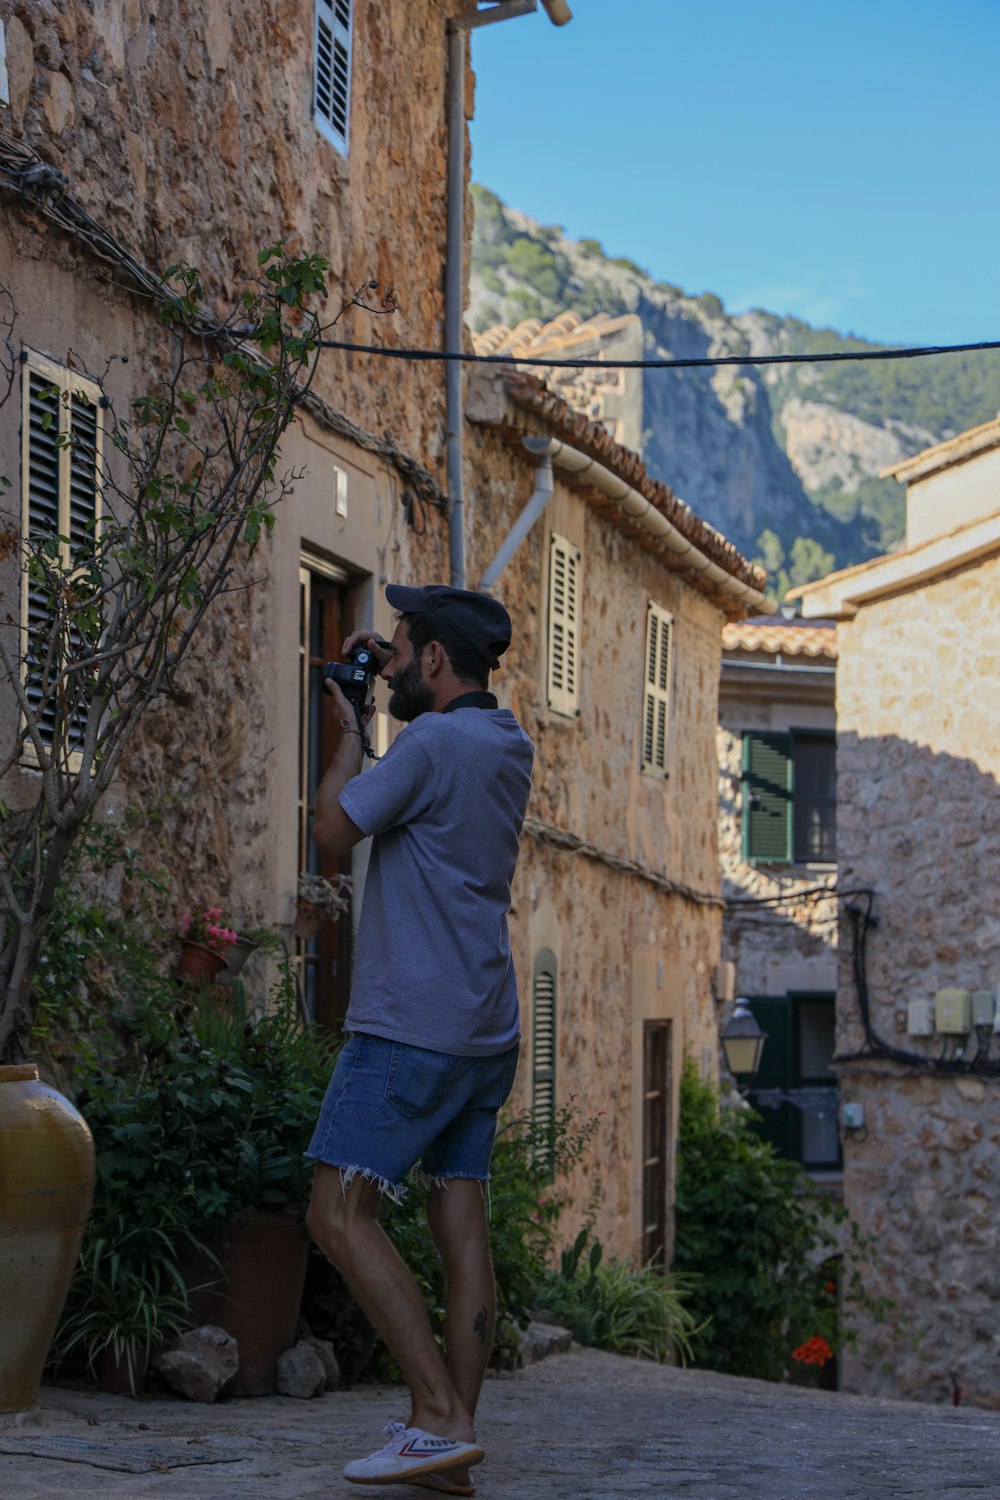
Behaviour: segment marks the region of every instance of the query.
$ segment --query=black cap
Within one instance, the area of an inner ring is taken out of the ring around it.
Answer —
[[[387,602],[402,614],[432,614],[447,624],[481,655],[491,669],[499,666],[499,656],[509,648],[512,631],[511,620],[503,604],[487,595],[440,585],[413,587],[389,584],[386,588]]]

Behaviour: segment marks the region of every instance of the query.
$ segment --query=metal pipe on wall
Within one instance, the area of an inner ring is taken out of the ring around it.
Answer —
[[[466,29],[457,20],[448,20],[447,133],[448,137],[445,317],[445,352],[462,352],[465,167],[465,63]],[[447,361],[446,366],[446,478],[449,500],[449,553],[451,586],[465,588],[463,436],[464,411],[463,392],[464,369],[460,361]]]
[[[447,209],[445,299],[445,352],[462,352],[464,301],[465,97],[466,37],[471,30],[536,12],[539,0],[498,0],[481,8],[484,0],[466,0],[462,14],[447,21]],[[446,366],[446,478],[449,501],[449,553],[451,586],[466,587],[464,473],[464,370],[460,361],[447,361]],[[565,0],[542,0],[546,13],[554,25],[563,26],[573,18]]]

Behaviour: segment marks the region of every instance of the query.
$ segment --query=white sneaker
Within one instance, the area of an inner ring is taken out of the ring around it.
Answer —
[[[484,1450],[477,1445],[439,1436],[416,1428],[408,1428],[397,1422],[392,1422],[383,1430],[390,1438],[382,1449],[364,1459],[353,1461],[344,1468],[343,1477],[350,1482],[373,1484],[400,1482],[417,1475],[477,1464],[485,1457]]]

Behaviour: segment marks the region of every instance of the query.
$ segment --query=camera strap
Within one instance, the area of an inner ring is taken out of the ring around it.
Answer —
[[[360,703],[354,700],[353,705],[357,722],[363,753],[367,757],[372,760],[378,760],[382,758],[374,752],[366,725],[362,717],[362,708]]]

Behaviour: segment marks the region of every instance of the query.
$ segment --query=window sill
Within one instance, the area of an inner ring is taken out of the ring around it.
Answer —
[[[836,860],[827,862],[817,861],[769,860],[758,858],[749,858],[744,861],[754,868],[765,869],[776,869],[786,872],[793,872],[801,871],[806,872],[829,873],[838,871],[838,864]]]

